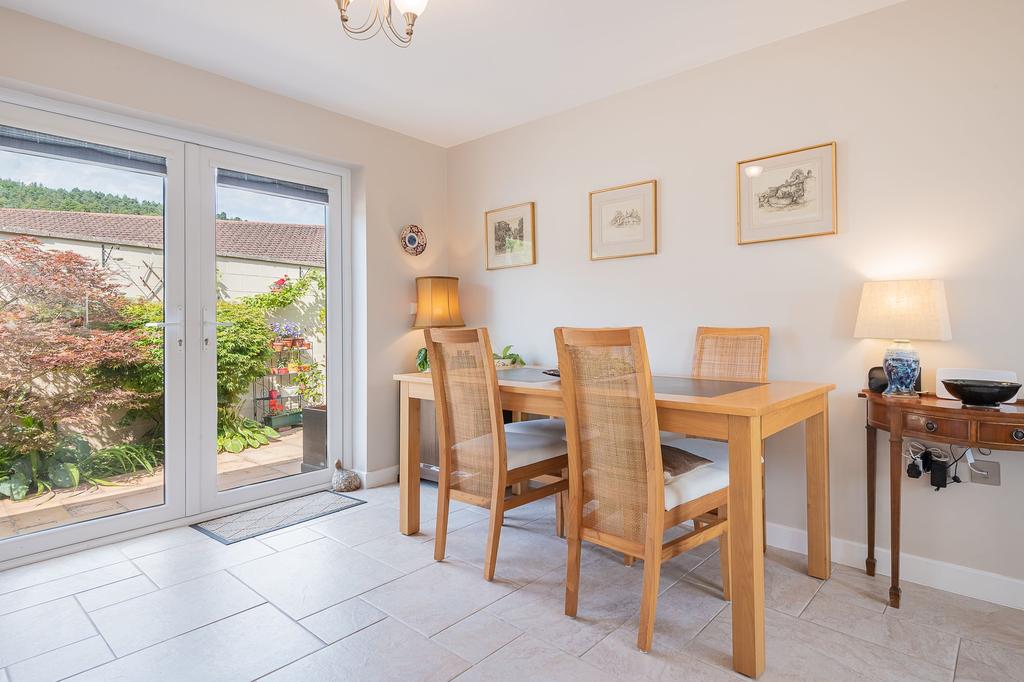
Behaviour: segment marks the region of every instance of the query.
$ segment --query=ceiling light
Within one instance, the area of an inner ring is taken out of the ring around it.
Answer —
[[[358,27],[351,26],[348,12],[351,5],[361,0],[336,0],[343,28],[350,37],[359,40],[366,40],[373,37],[382,30],[391,42],[400,47],[407,47],[411,44],[415,22],[425,9],[430,0],[393,0],[405,23],[404,31],[399,31],[392,22],[392,0],[368,0],[372,5],[372,10],[364,23]]]

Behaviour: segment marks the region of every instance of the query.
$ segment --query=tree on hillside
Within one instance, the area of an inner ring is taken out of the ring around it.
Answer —
[[[163,215],[163,206],[161,202],[145,201],[132,197],[76,188],[70,190],[47,187],[37,183],[29,183],[8,179],[0,179],[0,208],[16,208],[65,211],[143,215]]]

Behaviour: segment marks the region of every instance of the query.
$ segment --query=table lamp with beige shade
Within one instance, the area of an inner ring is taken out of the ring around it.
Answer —
[[[459,295],[459,278],[444,276],[425,276],[416,278],[417,298],[416,316],[413,324],[413,328],[460,327],[465,326],[461,313]]]
[[[855,332],[856,338],[889,338],[894,342],[886,351],[882,364],[889,383],[883,394],[894,397],[917,397],[914,388],[921,371],[918,352],[910,345],[910,340],[951,340],[951,330],[944,285],[941,280],[898,280],[866,282],[863,286]]]
[[[417,299],[413,328],[461,327],[465,326],[461,313],[458,286],[459,281],[458,277],[438,276],[416,277]],[[423,347],[418,350],[416,358],[417,369],[422,373],[430,368],[427,349]]]

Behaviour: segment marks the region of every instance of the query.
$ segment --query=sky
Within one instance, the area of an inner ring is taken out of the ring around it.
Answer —
[[[11,179],[28,183],[35,182],[47,187],[69,189],[77,188],[127,196],[142,200],[163,202],[163,178],[146,173],[0,150],[0,179]],[[228,216],[257,221],[306,224],[325,224],[325,207],[321,204],[253,192],[235,188],[217,187],[217,210],[225,212]]]

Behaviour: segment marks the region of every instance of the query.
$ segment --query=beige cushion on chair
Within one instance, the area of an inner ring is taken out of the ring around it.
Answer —
[[[533,432],[519,428],[509,429],[510,425],[516,427],[527,422],[505,425],[505,452],[509,469],[514,469],[568,454],[568,447],[562,438],[548,435],[541,429]]]
[[[558,419],[541,419],[505,424],[506,437],[507,465],[509,469],[514,469],[547,459],[567,454],[567,445],[565,441],[564,421]]]
[[[695,438],[680,438],[669,443],[662,442],[662,456],[664,460],[667,445],[675,450],[681,450],[698,459],[707,460],[708,464],[700,464],[683,474],[666,481],[665,486],[665,509],[670,510],[729,486],[729,451],[727,443]],[[721,446],[708,449],[700,448],[698,456],[694,454],[692,445],[700,446],[703,442]]]
[[[566,437],[564,420],[560,418],[546,418],[522,421],[506,424],[506,433],[514,432],[521,433],[527,433],[535,435],[543,435],[564,440]]]

